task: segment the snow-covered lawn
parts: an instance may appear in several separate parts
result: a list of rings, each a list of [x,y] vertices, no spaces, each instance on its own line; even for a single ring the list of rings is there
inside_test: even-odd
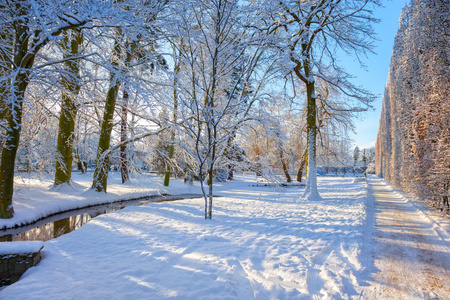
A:
[[[123,185],[121,181],[120,173],[116,172],[111,172],[108,181],[108,193],[98,193],[90,190],[92,182],[92,173],[88,173],[84,175],[80,173],[73,173],[73,179],[74,183],[72,187],[66,185],[56,188],[53,187],[53,179],[40,178],[36,179],[24,177],[16,177],[13,199],[13,204],[15,213],[13,218],[9,219],[0,219],[0,228],[11,228],[17,225],[28,224],[49,215],[64,211],[80,208],[90,205],[110,203],[114,201],[134,199],[152,195],[157,195],[163,193],[179,194],[186,193],[201,193],[200,187],[183,184],[182,181],[172,180],[170,187],[163,187],[161,179],[153,175],[143,175],[137,179],[133,179],[129,182]]]
[[[276,189],[268,187],[250,187],[252,178],[242,177],[235,181],[217,185],[215,193],[221,196],[214,199],[212,220],[204,220],[204,200],[198,199],[149,204],[141,207],[128,207],[118,212],[97,217],[78,230],[45,243],[42,260],[38,266],[28,270],[20,281],[0,291],[0,298],[7,299],[159,299],[163,298],[184,299],[272,299],[351,298],[359,296],[366,283],[368,272],[361,249],[365,244],[367,187],[363,180],[351,178],[319,178],[319,190],[323,201],[306,201],[301,198],[302,188]],[[197,187],[186,187],[181,183],[173,181],[173,191],[194,192],[198,192]],[[117,187],[114,198],[128,193]],[[16,208],[17,214],[21,214],[22,208]],[[45,194],[45,187],[40,193]]]

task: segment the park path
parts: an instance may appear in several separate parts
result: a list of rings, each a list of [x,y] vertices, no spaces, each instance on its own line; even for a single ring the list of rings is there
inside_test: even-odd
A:
[[[370,243],[371,259],[369,263],[369,279],[370,285],[364,291],[361,298],[370,299],[450,299],[450,248],[441,228],[413,204],[390,189],[383,180],[376,178],[368,178],[368,184],[371,195],[369,209],[373,214],[373,218],[370,218]]]

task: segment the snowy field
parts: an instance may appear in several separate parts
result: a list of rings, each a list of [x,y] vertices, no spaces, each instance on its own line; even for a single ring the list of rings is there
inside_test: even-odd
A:
[[[237,176],[235,181],[215,185],[216,197],[213,204],[213,220],[204,220],[204,199],[194,199],[127,207],[121,211],[97,217],[78,230],[44,243],[43,258],[37,267],[29,269],[18,282],[0,290],[0,299],[448,299],[450,292],[446,286],[450,272],[450,226],[447,218],[394,190],[381,179],[369,178],[370,187],[363,178],[319,177],[319,191],[323,199],[319,201],[304,201],[301,196],[303,189],[255,186],[255,176]],[[134,181],[122,186],[118,177],[111,178],[108,195],[88,192],[90,177],[78,175],[75,189],[66,188],[57,190],[51,189],[51,181],[22,180],[14,200],[17,214],[14,220],[19,224],[50,212],[91,204],[168,192],[173,193],[200,193],[199,185],[187,185],[172,179],[170,188],[162,189],[160,178],[150,177],[151,181]],[[4,226],[8,220],[0,220],[0,226]]]
[[[360,294],[368,273],[361,260],[367,193],[366,182],[352,178],[319,178],[319,185],[323,201],[307,202],[301,199],[301,188],[277,189],[262,187],[250,187],[252,178],[241,178],[233,182],[217,185],[217,194],[221,196],[214,199],[212,220],[203,220],[204,204],[202,199],[187,200],[154,204],[138,207],[128,207],[118,212],[97,217],[78,230],[45,243],[42,260],[38,266],[28,270],[20,281],[0,291],[0,299],[159,299],[163,298],[184,299],[271,299],[352,298]]]

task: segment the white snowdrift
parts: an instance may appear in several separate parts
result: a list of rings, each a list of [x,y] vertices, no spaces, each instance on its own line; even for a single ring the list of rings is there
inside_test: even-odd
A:
[[[28,241],[24,242],[5,242],[0,244],[0,254],[1,256],[5,255],[16,254],[20,255],[21,254],[27,254],[37,252],[44,246],[44,242],[40,241]]]

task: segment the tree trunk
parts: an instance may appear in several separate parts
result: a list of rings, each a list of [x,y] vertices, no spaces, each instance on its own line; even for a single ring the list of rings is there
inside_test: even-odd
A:
[[[300,182],[302,181],[302,177],[304,168],[305,168],[307,156],[307,148],[301,158],[301,159],[299,167],[297,174],[297,181]]]
[[[215,146],[213,146],[213,150],[208,154],[208,158],[207,160],[208,164],[207,171],[208,179],[207,183],[208,187],[208,194],[206,198],[205,196],[205,219],[212,219],[212,213],[213,191],[213,185],[214,167],[214,163],[213,159],[215,154]],[[199,179],[203,181],[203,178]]]
[[[65,69],[69,75],[63,73],[61,80],[63,86],[65,90],[62,93],[62,100],[57,143],[57,151],[59,156],[56,161],[55,176],[54,185],[60,185],[65,183],[69,184],[71,180],[71,173],[73,158],[73,148],[75,124],[77,112],[76,97],[78,95],[80,88],[80,80],[79,67],[77,62],[73,60],[65,61]],[[70,51],[70,54],[65,54],[63,58],[69,58],[77,55],[79,46],[82,42],[83,37],[81,33],[72,32],[73,36],[69,37],[70,33],[67,33],[61,46],[65,51]],[[69,38],[70,40],[70,49],[68,48]]]
[[[205,98],[206,115],[206,119],[208,146],[208,184],[209,188],[208,197],[208,214],[204,216],[207,218],[212,219],[213,186],[214,165],[216,157],[217,127],[214,114],[215,108],[215,95],[217,80],[216,76],[217,72],[217,64],[218,50],[216,47],[214,57],[212,65],[213,65],[212,72],[212,80],[211,87]]]
[[[315,92],[315,84],[314,80],[307,82],[307,131],[308,163],[307,178],[305,190],[305,197],[311,200],[321,199],[320,198],[317,187],[317,181],[316,158],[316,146],[317,128],[316,121],[317,109],[316,105]],[[306,75],[309,79],[309,69]]]
[[[234,179],[234,171],[233,166],[232,164],[228,164],[228,175],[227,180],[230,181]]]
[[[288,182],[289,184],[292,180],[288,169],[283,156],[283,152],[280,148],[280,155],[279,153],[280,163],[281,161],[283,171],[286,177],[287,184]]]
[[[184,169],[184,183],[188,183],[192,185],[193,183],[194,175],[193,177],[193,172],[190,165],[187,162]]]
[[[80,154],[80,141],[79,143],[80,135],[80,121],[79,124],[77,136],[77,146],[75,149],[75,157],[77,161],[77,166],[78,170],[80,170],[82,174],[85,174],[87,171],[87,162],[83,160],[82,156]],[[84,131],[83,140],[82,144],[85,144],[87,129],[86,130],[87,125],[85,121],[84,125],[85,129]]]
[[[77,159],[77,168],[80,172],[81,171],[82,174],[85,174],[86,172],[86,163],[80,160],[79,156]]]
[[[8,129],[5,134],[6,136],[4,146],[2,150],[0,172],[0,195],[1,199],[0,206],[0,218],[12,218],[14,213],[12,202],[14,179],[14,168],[17,151],[19,144],[21,128],[23,100],[24,95],[28,82],[26,78],[27,76],[23,74],[19,74],[16,78],[15,85],[14,99],[9,108],[9,113],[7,117],[7,123]]]
[[[128,129],[127,122],[128,108],[129,94],[126,88],[126,84],[124,84],[123,99],[123,103],[121,117],[121,143],[124,143],[120,148],[120,168],[121,172],[122,184],[129,181],[129,172],[127,156],[126,149],[127,151],[127,144],[123,142],[127,141],[127,133]],[[124,65],[125,63],[125,67],[128,67],[133,57],[133,52],[136,46],[136,42],[129,44],[127,41],[126,46],[126,51],[127,49]]]
[[[209,193],[208,197],[209,199],[208,216],[209,219],[212,219],[212,211],[213,195],[213,185],[212,182],[209,186]],[[212,173],[211,171],[210,173]]]
[[[118,60],[120,59],[121,47],[116,38],[114,45],[113,58],[111,63],[113,66],[110,77],[110,87],[107,94],[105,102],[104,114],[103,116],[99,141],[96,159],[96,166],[94,172],[92,188],[93,189],[98,192],[107,192],[107,180],[109,168],[109,155],[108,151],[110,146],[111,134],[113,126],[113,118],[117,96],[120,84],[118,71]],[[119,33],[117,38],[121,37]]]
[[[227,158],[228,162],[227,166],[228,172],[227,180],[229,181],[233,180],[234,176],[234,167],[231,161],[233,158],[233,148],[232,144],[234,140],[235,136],[236,135],[233,135],[228,138],[226,147],[225,148],[223,155],[224,156]]]
[[[174,146],[172,142],[169,147],[169,151],[168,160],[166,167],[166,171],[164,179],[164,186],[169,186],[171,171],[171,165],[174,154]]]
[[[4,142],[4,138],[0,138],[0,145],[4,146],[0,150],[1,155],[0,176],[0,218],[9,218],[13,217],[14,209],[13,211],[12,203],[13,181],[8,178],[15,175],[13,174],[14,167],[15,153],[3,153],[8,147]],[[11,83],[10,79],[4,82],[0,82],[0,123],[4,121],[9,125],[11,120],[7,120],[8,116],[10,115],[7,102],[9,94],[8,87]],[[13,39],[6,30],[2,31],[0,36],[2,41],[10,40],[12,44]],[[12,64],[4,65],[5,66],[0,65],[0,73],[6,75],[11,70]],[[0,50],[0,61],[7,63],[6,62],[10,59],[6,53]],[[9,135],[13,132],[6,131],[5,133],[7,141],[13,137]],[[13,161],[12,168],[10,164],[7,168],[3,165]],[[12,174],[9,173],[12,170]]]
[[[214,162],[216,158],[216,141],[217,135],[216,126],[213,125],[212,132],[212,136],[211,133],[211,129],[208,124],[208,134],[209,144],[212,149],[210,151],[208,159],[208,185],[209,189],[208,196],[208,214],[204,216],[207,219],[212,219],[212,212],[213,192],[213,186],[214,166]]]
[[[124,87],[123,95],[123,99],[121,119],[121,143],[125,142],[127,138],[127,125],[128,103],[128,93]],[[129,175],[127,157],[126,150],[127,146],[128,145],[124,144],[120,148],[120,168],[121,172],[122,184],[123,184],[128,181],[129,181]]]
[[[0,81],[0,122],[6,118],[7,114],[7,102],[8,86],[10,86],[10,80],[6,80],[4,81]],[[9,58],[4,51],[0,51],[0,61],[5,65],[0,65],[0,74],[6,75],[12,67],[10,63],[6,63],[9,61]],[[0,32],[0,38],[3,42],[8,44],[12,44],[13,40],[9,33],[5,31]],[[0,140],[1,143],[1,137]]]
[[[174,150],[175,132],[173,132],[171,138],[171,142],[172,142],[169,147],[169,154],[166,172],[164,182],[164,186],[169,186],[171,171],[171,165],[174,154]],[[176,88],[178,79],[177,76],[180,70],[180,62],[176,62],[174,69],[175,76],[174,79],[174,86],[173,95],[174,105],[173,110],[174,108],[173,117],[173,122],[176,123],[177,121],[177,113],[178,105],[177,96],[177,92]]]

